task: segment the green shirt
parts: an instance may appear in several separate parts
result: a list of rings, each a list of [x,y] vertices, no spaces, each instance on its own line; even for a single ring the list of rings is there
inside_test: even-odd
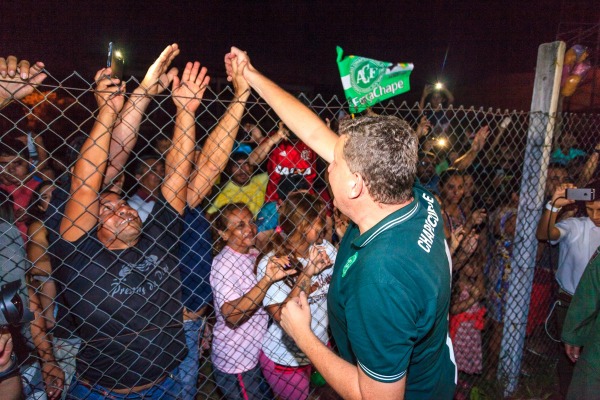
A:
[[[391,214],[362,235],[355,224],[350,225],[341,243],[334,269],[328,296],[329,322],[341,358],[359,366],[372,379],[382,382],[395,382],[407,375],[406,388],[406,399],[452,399],[455,387],[456,370],[448,332],[448,319],[451,279],[449,252],[445,243],[440,207],[431,194],[420,186],[414,186],[414,199],[410,204]]]
[[[565,343],[576,346],[583,347],[580,358],[588,362],[591,368],[594,368],[600,375],[600,255],[600,249],[598,249],[588,264],[580,280],[569,307],[563,327],[562,338]]]

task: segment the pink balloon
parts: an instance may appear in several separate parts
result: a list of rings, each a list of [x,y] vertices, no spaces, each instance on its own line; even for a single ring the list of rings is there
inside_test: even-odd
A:
[[[587,73],[591,68],[591,64],[588,59],[588,61],[583,62],[581,63],[577,63],[574,67],[572,71],[572,74],[579,76],[583,79]]]

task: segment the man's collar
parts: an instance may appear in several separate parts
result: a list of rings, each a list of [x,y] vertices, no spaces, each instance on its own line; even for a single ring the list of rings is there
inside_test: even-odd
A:
[[[353,245],[359,247],[364,247],[374,240],[378,236],[382,233],[402,223],[415,215],[419,208],[419,203],[416,197],[415,197],[412,202],[398,210],[394,211],[367,231],[353,240]]]

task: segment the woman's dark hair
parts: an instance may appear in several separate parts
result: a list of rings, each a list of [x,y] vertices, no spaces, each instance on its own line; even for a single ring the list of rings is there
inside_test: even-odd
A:
[[[463,176],[463,172],[457,168],[451,167],[443,171],[439,176],[440,178],[438,183],[438,187],[440,195],[441,195],[442,191],[442,189],[446,183],[450,180],[450,178],[457,176],[461,177]]]
[[[53,186],[54,184],[52,181],[46,180],[40,183],[35,190],[33,195],[27,208],[28,215],[39,221],[43,221],[45,216],[45,211],[40,208],[42,201],[42,196],[43,189],[49,186]]]
[[[15,220],[14,215],[14,204],[12,196],[6,191],[0,188],[0,221],[4,221],[14,225]]]
[[[238,203],[231,203],[227,204],[222,207],[216,212],[217,216],[213,219],[212,228],[212,232],[214,241],[213,248],[213,254],[216,255],[225,247],[226,243],[219,232],[222,232],[226,230],[229,222],[229,216],[233,211],[245,209],[251,212],[248,206],[244,203]]]

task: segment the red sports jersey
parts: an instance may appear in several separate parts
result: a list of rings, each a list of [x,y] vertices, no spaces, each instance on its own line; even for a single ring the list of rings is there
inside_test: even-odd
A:
[[[268,160],[267,169],[269,176],[269,181],[267,185],[265,203],[278,200],[277,187],[282,175],[297,174],[302,174],[310,185],[312,190],[313,183],[317,175],[316,166],[317,154],[301,141],[294,143],[287,141],[282,141],[271,153]]]

